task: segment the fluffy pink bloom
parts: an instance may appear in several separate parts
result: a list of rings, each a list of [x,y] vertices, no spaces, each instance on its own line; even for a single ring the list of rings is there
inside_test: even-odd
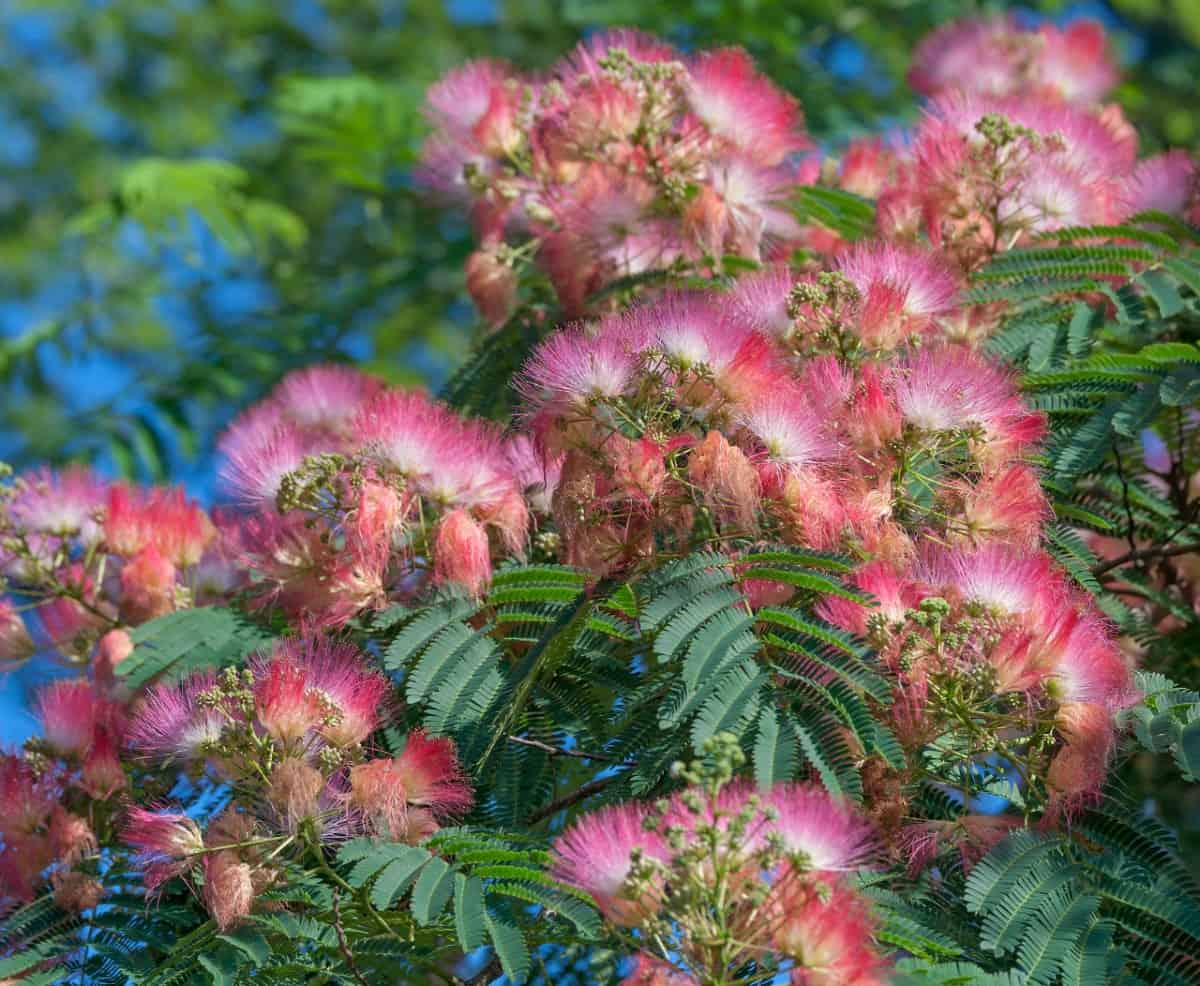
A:
[[[974,550],[934,550],[926,553],[917,571],[917,576],[935,591],[954,591],[965,601],[979,605],[998,615],[1023,616],[1030,621],[1040,621],[1046,614],[1058,610],[1065,593],[1064,583],[1051,558],[1044,553],[1021,550],[999,542],[992,542]]]
[[[216,533],[205,512],[194,502],[188,501],[182,489],[136,489],[125,484],[114,484],[109,491],[104,522],[104,540],[111,551],[126,558],[132,558],[151,545],[170,563],[181,569],[195,565]]]
[[[303,675],[305,693],[318,699],[327,719],[317,729],[326,741],[337,747],[350,746],[364,742],[380,724],[380,710],[390,687],[384,676],[369,669],[354,644],[335,640],[323,635],[307,637],[286,639],[276,646],[271,663],[298,669]]]
[[[881,619],[888,623],[902,622],[906,612],[920,604],[922,593],[914,583],[899,574],[885,561],[868,562],[855,571],[852,580],[855,587],[873,598],[867,607],[843,598],[824,597],[818,605],[819,614],[830,622],[863,637],[868,635],[872,618]]]
[[[624,889],[633,864],[633,856],[635,849],[648,857],[664,859],[668,853],[665,844],[657,832],[645,830],[641,824],[646,812],[641,806],[632,803],[606,807],[581,817],[555,841],[553,874],[556,878],[591,894],[604,916],[617,925],[634,926],[655,906],[652,900],[634,900],[625,896]]]
[[[47,833],[57,859],[66,864],[71,865],[98,848],[96,834],[85,819],[68,811],[60,806],[56,806],[53,811]]]
[[[517,274],[513,266],[500,260],[495,245],[489,245],[475,251],[468,257],[465,265],[466,283],[468,291],[484,319],[493,327],[502,326],[516,305],[518,285]]]
[[[735,316],[744,320],[749,327],[770,338],[785,339],[794,331],[794,322],[788,310],[791,292],[798,279],[797,273],[787,266],[772,266],[740,278],[729,295],[730,305]]]
[[[428,737],[422,730],[409,734],[404,751],[399,757],[374,759],[354,766],[350,769],[348,802],[361,818],[369,831],[412,844],[419,843],[437,831],[441,823],[460,816],[470,809],[473,799],[470,785],[459,764],[453,742],[449,739]]]
[[[316,450],[311,441],[305,439],[293,425],[280,423],[265,431],[259,426],[259,419],[251,417],[242,422],[235,422],[221,438],[220,447],[225,459],[220,472],[221,481],[239,502],[249,506],[273,508],[284,476],[302,467],[305,456]]]
[[[379,395],[361,409],[354,423],[354,430],[362,449],[387,468],[410,480],[429,475],[436,467],[440,457],[454,455],[462,451],[461,431],[455,418],[419,391],[389,390]]]
[[[828,459],[834,451],[820,420],[813,412],[800,392],[792,391],[765,396],[740,415],[739,423],[760,445],[768,462],[779,469],[790,469],[807,466]]]
[[[795,175],[785,167],[765,167],[745,157],[738,156],[708,162],[700,192],[689,205],[684,215],[684,227],[706,253],[717,259],[727,253],[758,259],[764,253],[773,253],[773,247],[782,241],[796,240],[803,230],[788,209],[787,201],[796,184]]]
[[[122,724],[110,715],[106,721],[97,724],[91,745],[81,767],[78,785],[92,798],[98,800],[108,799],[127,786],[128,781],[119,756],[122,739]]]
[[[220,931],[227,931],[250,913],[254,902],[255,892],[252,867],[232,851],[220,851],[205,855],[203,862],[205,880],[203,888],[203,902]]]
[[[630,385],[637,366],[637,359],[629,350],[626,340],[615,332],[593,337],[581,329],[568,329],[555,333],[538,346],[522,370],[516,386],[532,412],[549,402],[583,410],[592,399],[620,397]]]
[[[604,71],[599,63],[612,51],[618,49],[623,51],[634,61],[645,63],[671,62],[679,59],[679,54],[674,48],[650,34],[635,29],[617,28],[594,33],[579,43],[573,51],[554,68],[552,74],[569,84],[577,81],[582,76],[600,77]]]
[[[732,524],[742,531],[751,531],[754,527],[761,498],[761,488],[757,472],[742,450],[730,444],[720,431],[710,430],[704,440],[693,449],[688,459],[688,476],[720,524]]]
[[[796,957],[796,965],[790,975],[791,986],[884,986],[891,978],[873,943],[875,923],[863,898],[835,878],[817,881],[785,879],[773,902],[779,913],[779,925],[774,935],[775,946],[785,954]]]
[[[443,516],[436,528],[433,550],[436,577],[439,582],[456,584],[472,595],[480,595],[491,580],[492,565],[487,534],[483,527],[464,510],[456,509]]]
[[[100,541],[102,529],[99,520],[103,512],[108,485],[85,467],[71,466],[57,472],[42,468],[23,475],[19,491],[7,506],[7,512],[15,526],[27,532],[57,537],[77,537],[84,547],[92,547]]]
[[[1021,402],[1009,373],[965,348],[927,348],[893,371],[892,381],[896,402],[906,423],[924,431],[937,432],[976,427],[982,431],[983,450],[997,456],[1018,454],[1040,438],[1044,427],[1041,416],[1029,411]]]
[[[778,819],[767,824],[778,833],[789,853],[802,853],[811,869],[826,871],[850,870],[861,866],[873,850],[873,837],[869,824],[819,787],[794,783],[773,786],[767,801],[778,813]]]
[[[996,474],[988,475],[972,486],[966,486],[962,511],[964,519],[972,536],[1002,539],[1032,547],[1039,541],[1043,523],[1051,517],[1051,510],[1036,474],[1031,468],[1023,465],[1014,465]]]
[[[1153,210],[1187,218],[1200,200],[1200,175],[1195,161],[1186,150],[1176,149],[1146,159],[1138,163],[1132,173],[1123,180],[1117,193],[1121,218],[1126,218],[1142,211]]]
[[[187,871],[191,864],[191,857],[203,851],[204,846],[202,833],[196,823],[186,815],[172,812],[147,810],[139,807],[129,809],[121,834],[123,841],[137,850],[136,861],[144,873],[144,882],[148,892],[154,891],[168,880]]]
[[[956,89],[989,95],[1048,95],[1084,106],[1098,102],[1117,83],[1118,71],[1102,25],[1090,19],[1075,20],[1062,29],[1050,23],[1026,30],[1011,15],[955,21],[936,29],[917,46],[909,76],[911,86],[928,97]]]
[[[24,662],[35,652],[36,647],[21,615],[8,599],[0,597],[0,673]]]
[[[78,679],[71,680],[59,679],[40,689],[35,699],[35,711],[41,721],[45,741],[56,754],[66,757],[83,758],[91,748],[96,728],[115,713],[115,708],[92,688],[86,680]]]
[[[506,81],[513,73],[510,67],[499,61],[479,59],[467,63],[450,71],[427,91],[424,112],[431,124],[460,139],[469,139],[494,103],[497,91],[503,89]]]
[[[243,564],[260,575],[256,606],[276,605],[293,617],[308,621],[314,627],[329,627],[341,624],[363,609],[377,604],[384,598],[383,579],[390,553],[388,544],[360,545],[354,550],[341,552],[325,538],[323,530],[310,524],[306,514],[294,512],[284,516],[267,511],[247,518],[241,531]]]
[[[285,420],[304,432],[320,434],[334,438],[348,438],[359,409],[384,389],[382,382],[354,368],[340,365],[316,365],[288,373],[267,398]]]
[[[31,835],[42,829],[59,800],[59,776],[52,770],[36,775],[28,761],[18,754],[0,751],[0,830],[6,842],[18,835]]]
[[[552,500],[562,475],[564,456],[548,454],[531,436],[522,433],[514,436],[505,443],[504,450],[506,459],[518,486],[535,514],[546,516],[550,513]]]
[[[161,683],[150,689],[136,706],[126,741],[130,748],[153,758],[166,761],[177,759],[191,760],[207,756],[207,746],[219,740],[225,727],[225,719],[219,712],[203,707],[198,696],[216,684],[213,674],[197,674],[177,683]]]
[[[171,561],[164,557],[155,545],[149,544],[123,566],[120,573],[121,597],[120,610],[122,621],[130,625],[137,625],[174,610],[176,601],[176,567]]]
[[[752,156],[757,163],[769,166],[778,164],[790,153],[808,146],[801,110],[797,101],[757,72],[749,55],[742,49],[726,48],[701,53],[689,62],[685,85],[691,109],[714,137],[738,151]]]
[[[949,314],[954,309],[958,288],[957,277],[943,258],[934,252],[881,242],[871,242],[858,245],[839,255],[833,267],[850,280],[862,295],[863,331],[867,341],[893,342],[928,329],[936,318]]]
[[[675,968],[666,962],[644,952],[639,952],[634,958],[634,966],[621,982],[621,986],[700,986],[699,982],[693,977]]]
[[[308,674],[289,649],[257,663],[254,669],[254,708],[256,720],[268,736],[286,745],[297,744],[322,724],[327,713],[320,695],[310,689]]]

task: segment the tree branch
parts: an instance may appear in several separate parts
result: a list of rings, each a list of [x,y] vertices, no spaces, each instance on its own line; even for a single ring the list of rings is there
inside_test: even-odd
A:
[[[355,958],[350,948],[341,919],[339,904],[339,893],[337,889],[332,890],[332,903],[333,923],[341,952],[346,963],[348,969],[360,986],[371,986],[357,966]]]
[[[590,782],[573,791],[554,800],[531,814],[526,820],[527,824],[532,825],[552,816],[561,810],[579,802],[594,794],[603,790],[620,775],[610,775]]]
[[[592,753],[586,751],[570,750],[550,745],[539,741],[512,735],[506,736],[509,742],[543,751],[554,757],[560,756],[592,761],[627,767],[637,766],[636,761],[624,761],[604,755]]]
[[[1115,559],[1110,560],[1092,568],[1092,574],[1098,577],[1103,575],[1118,567],[1132,562],[1156,559],[1162,559],[1200,551],[1200,542],[1190,542],[1179,545],[1161,545],[1131,551]]]

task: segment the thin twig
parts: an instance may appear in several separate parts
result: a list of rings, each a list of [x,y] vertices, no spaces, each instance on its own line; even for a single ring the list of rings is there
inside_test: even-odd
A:
[[[553,746],[539,741],[512,735],[507,736],[509,742],[537,749],[547,753],[553,757],[560,756],[593,761],[628,767],[637,766],[636,761],[624,761],[604,755],[577,750],[571,750]]]
[[[355,958],[347,940],[341,917],[339,905],[339,891],[335,888],[332,892],[332,903],[333,923],[341,952],[348,968],[355,979],[363,986],[371,986],[357,966]]]
[[[1103,575],[1114,569],[1131,562],[1167,558],[1196,552],[1200,551],[1200,542],[1190,542],[1179,545],[1160,545],[1131,551],[1117,558],[1093,567],[1092,574],[1098,577]]]
[[[1127,539],[1132,553],[1137,551],[1136,534],[1136,526],[1129,494],[1129,486],[1124,473],[1120,452],[1114,439],[1112,445],[1117,475],[1121,485],[1122,493],[1122,500],[1128,524]]]
[[[527,820],[527,824],[532,825],[554,815],[559,811],[576,803],[604,789],[620,775],[610,775],[590,782],[573,791],[554,800],[531,814]]]

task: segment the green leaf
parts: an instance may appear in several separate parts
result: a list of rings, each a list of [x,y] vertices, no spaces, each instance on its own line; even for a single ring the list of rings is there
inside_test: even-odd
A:
[[[421,872],[413,891],[411,908],[414,916],[421,925],[428,925],[441,913],[449,899],[454,887],[455,873],[445,861],[435,856],[430,858],[428,863]]]

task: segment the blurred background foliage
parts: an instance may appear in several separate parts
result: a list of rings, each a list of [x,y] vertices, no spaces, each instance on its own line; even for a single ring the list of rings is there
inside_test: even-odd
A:
[[[830,148],[861,132],[901,124],[918,111],[903,78],[913,45],[932,26],[953,17],[1011,6],[933,0],[677,0],[670,5],[618,0],[9,0],[0,10],[0,457],[20,467],[39,460],[92,462],[105,472],[184,481],[202,497],[209,492],[212,438],[228,416],[297,364],[349,358],[394,381],[439,383],[464,357],[475,328],[460,269],[470,243],[462,218],[440,213],[411,188],[407,170],[423,133],[418,108],[425,86],[466,58],[491,54],[532,69],[547,66],[589,30],[628,24],[664,34],[683,47],[740,44],[751,50],[766,72],[802,99],[813,135]],[[1194,80],[1200,76],[1200,5],[1193,0],[1115,0],[1071,6],[1045,3],[1016,7],[1025,16],[1099,15],[1115,34],[1128,73],[1119,95],[1150,148],[1197,143]]]

